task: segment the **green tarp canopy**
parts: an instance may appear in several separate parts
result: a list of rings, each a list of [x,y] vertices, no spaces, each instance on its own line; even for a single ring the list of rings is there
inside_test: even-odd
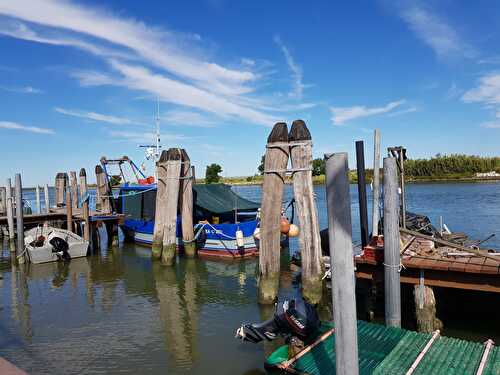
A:
[[[220,184],[193,184],[194,203],[196,207],[217,214],[221,214],[233,211],[236,209],[239,211],[255,211],[260,207],[259,203],[251,201],[241,197],[231,190],[230,185]]]

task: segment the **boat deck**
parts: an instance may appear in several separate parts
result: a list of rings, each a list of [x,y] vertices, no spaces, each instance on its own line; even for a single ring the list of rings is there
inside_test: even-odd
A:
[[[443,374],[456,375],[461,374],[494,375],[500,374],[500,348],[493,345],[492,340],[482,344],[451,338],[439,336],[439,332],[425,334],[366,322],[358,321],[359,374],[387,375],[394,374]],[[284,346],[275,351],[267,360],[266,366],[293,374],[312,375],[335,374],[335,331],[332,324],[324,324],[322,328],[324,333],[318,340],[312,343],[291,359],[287,359],[288,348]]]

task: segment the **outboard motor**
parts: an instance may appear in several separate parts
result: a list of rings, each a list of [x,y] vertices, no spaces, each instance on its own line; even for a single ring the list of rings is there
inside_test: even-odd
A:
[[[300,299],[292,299],[278,302],[275,314],[268,320],[260,323],[244,324],[237,330],[236,337],[248,342],[257,343],[264,340],[271,341],[280,336],[290,339],[296,337],[303,341],[312,336],[316,333],[320,325],[320,321],[314,306]]]
[[[68,242],[63,239],[64,238],[53,236],[49,241],[49,242],[52,246],[52,252],[56,254],[59,260],[70,261],[71,257],[68,251],[69,247]]]

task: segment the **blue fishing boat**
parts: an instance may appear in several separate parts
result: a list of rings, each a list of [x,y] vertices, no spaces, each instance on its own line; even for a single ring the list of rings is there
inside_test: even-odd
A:
[[[199,255],[211,256],[227,258],[239,258],[257,255],[258,251],[258,245],[254,235],[255,230],[259,227],[258,211],[260,204],[246,199],[236,194],[229,185],[221,184],[193,184],[193,217],[195,237]],[[117,211],[125,216],[122,226],[126,238],[145,245],[151,245],[153,236],[156,200],[156,184],[136,185],[127,184],[120,187],[117,205]],[[177,246],[181,251],[183,246],[180,215],[177,220]],[[237,237],[238,230],[243,233],[243,246],[238,246]]]

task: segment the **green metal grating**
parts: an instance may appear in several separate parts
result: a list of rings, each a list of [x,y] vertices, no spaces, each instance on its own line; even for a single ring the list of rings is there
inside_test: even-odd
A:
[[[359,321],[358,326],[359,374],[390,375],[405,374],[431,338],[433,334],[425,334]],[[476,374],[485,348],[484,344],[469,342],[453,338],[439,337],[434,342],[412,374],[447,374],[451,375]],[[289,372],[294,373],[313,375],[335,374],[335,334],[333,334],[290,365]],[[500,375],[500,348],[492,347],[482,375]],[[287,350],[285,345],[276,351],[268,358],[267,366],[274,367],[285,362]],[[331,328],[332,324],[324,324],[321,331],[325,332]]]

